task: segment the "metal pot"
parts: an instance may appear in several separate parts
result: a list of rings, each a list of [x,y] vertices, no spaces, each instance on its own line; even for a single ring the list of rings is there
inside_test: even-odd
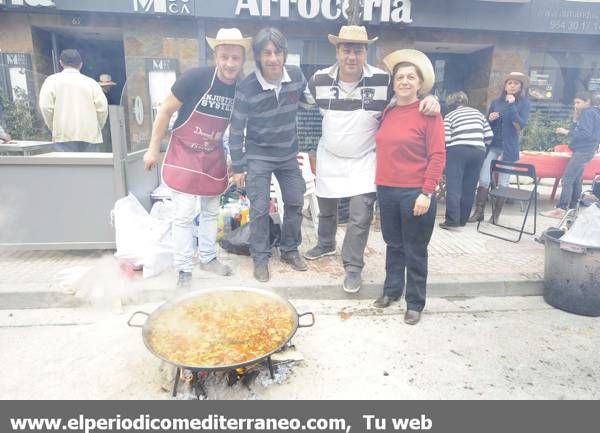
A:
[[[226,370],[230,370],[258,363],[266,360],[270,360],[270,355],[278,351],[290,341],[298,328],[306,327],[310,327],[314,325],[314,315],[311,311],[299,315],[295,308],[291,303],[275,293],[259,289],[238,287],[224,288],[205,289],[180,296],[166,302],[150,314],[142,311],[137,311],[133,313],[127,324],[132,327],[143,327],[142,334],[145,345],[149,351],[159,358],[171,364],[184,369],[208,371]],[[237,292],[258,294],[273,300],[287,307],[293,319],[293,326],[286,340],[274,349],[255,358],[238,364],[212,366],[194,365],[188,365],[182,364],[159,353],[152,344],[150,336],[153,331],[158,318],[163,314],[177,307],[200,299],[214,293],[225,293],[228,292]],[[133,324],[133,319],[138,313],[148,317],[143,325],[139,325]],[[304,316],[310,316],[312,321],[308,324],[300,324],[300,318]]]
[[[600,248],[587,248],[570,244],[570,249],[561,248],[560,238],[565,234],[562,230],[550,228],[543,233],[541,238],[545,246],[544,298],[547,303],[557,308],[577,314],[597,317],[600,316]]]

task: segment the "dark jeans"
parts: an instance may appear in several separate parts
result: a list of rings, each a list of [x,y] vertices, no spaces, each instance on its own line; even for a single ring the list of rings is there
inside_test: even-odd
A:
[[[562,188],[558,206],[560,209],[576,208],[577,203],[582,192],[582,178],[585,167],[589,161],[591,161],[595,153],[595,149],[582,151],[574,151],[571,158],[568,163],[562,178]]]
[[[433,196],[428,212],[421,216],[413,216],[413,210],[416,199],[421,192],[421,188],[403,188],[378,186],[377,193],[380,208],[382,233],[386,246],[386,276],[384,286],[384,294],[394,297],[400,297],[406,286],[406,300],[408,309],[421,312],[425,305],[428,262],[428,247],[434,227],[436,211],[436,202]]]
[[[373,216],[373,205],[376,198],[376,193],[368,193],[355,196],[349,198],[349,216],[347,228],[342,247],[342,257],[344,268],[349,271],[360,272],[364,266],[364,252],[368,239],[371,223]],[[319,209],[318,245],[325,250],[334,250],[336,246],[337,216],[339,198],[326,198],[318,197]]]
[[[80,141],[71,141],[69,142],[58,142],[54,143],[54,147],[55,151],[60,152],[99,152],[100,143],[91,143]]]
[[[301,173],[296,157],[284,162],[274,161],[248,160],[247,169],[246,188],[250,204],[250,251],[255,263],[268,261],[271,255],[269,214],[270,202],[270,187],[272,173],[277,178],[281,191],[284,204],[284,215],[281,232],[280,250],[284,253],[297,251],[302,239],[301,236],[302,210],[306,185]]]
[[[445,169],[447,190],[446,199],[446,203],[445,224],[452,226],[464,226],[467,222],[473,205],[475,189],[477,185],[481,169],[485,156],[485,148],[465,145],[458,145],[447,148],[446,156],[447,160]]]

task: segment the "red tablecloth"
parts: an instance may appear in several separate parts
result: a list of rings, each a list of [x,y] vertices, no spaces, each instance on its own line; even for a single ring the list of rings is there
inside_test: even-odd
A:
[[[571,156],[571,152],[545,152],[523,151],[520,155],[519,163],[525,163],[534,165],[536,170],[536,174],[538,178],[554,178],[555,182],[550,199],[554,199],[558,184],[565,170]],[[600,154],[597,154],[587,165],[584,171],[583,180],[592,180],[598,174],[600,174]]]

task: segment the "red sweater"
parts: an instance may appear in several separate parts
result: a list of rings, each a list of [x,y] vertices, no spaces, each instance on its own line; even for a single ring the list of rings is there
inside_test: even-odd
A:
[[[423,192],[429,193],[434,192],[443,172],[445,164],[445,144],[444,125],[441,115],[431,116],[426,116],[419,112],[419,101],[408,105],[389,107],[384,113],[382,122],[376,137],[377,163],[376,174],[376,185],[410,188],[421,188]]]

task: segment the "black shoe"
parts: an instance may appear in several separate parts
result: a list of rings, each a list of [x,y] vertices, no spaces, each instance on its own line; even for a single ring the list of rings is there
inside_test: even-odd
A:
[[[294,270],[299,271],[305,271],[308,269],[306,263],[297,250],[292,252],[284,253],[281,254],[281,261],[290,265]]]
[[[439,225],[440,228],[451,231],[456,231],[458,230],[460,226],[458,225],[452,225],[448,224],[445,222],[440,222]]]
[[[179,271],[178,275],[177,286],[179,288],[187,288],[191,287],[192,274],[191,272]]]
[[[254,277],[257,281],[262,282],[268,282],[270,278],[269,270],[268,265],[268,261],[263,262],[255,263],[254,264]]]
[[[335,248],[331,249],[327,249],[323,248],[318,245],[317,245],[304,253],[304,257],[308,260],[316,260],[323,257],[327,256],[331,256],[336,254],[336,250]]]
[[[358,292],[361,288],[362,284],[362,281],[360,272],[351,271],[347,271],[343,283],[343,290],[347,293],[353,294]]]
[[[420,320],[421,313],[417,311],[408,309],[405,314],[404,318],[404,322],[407,324],[412,325],[416,325]]]
[[[378,298],[374,301],[373,306],[377,308],[385,308],[389,306],[394,302],[398,301],[399,297],[386,295],[384,294]]]

